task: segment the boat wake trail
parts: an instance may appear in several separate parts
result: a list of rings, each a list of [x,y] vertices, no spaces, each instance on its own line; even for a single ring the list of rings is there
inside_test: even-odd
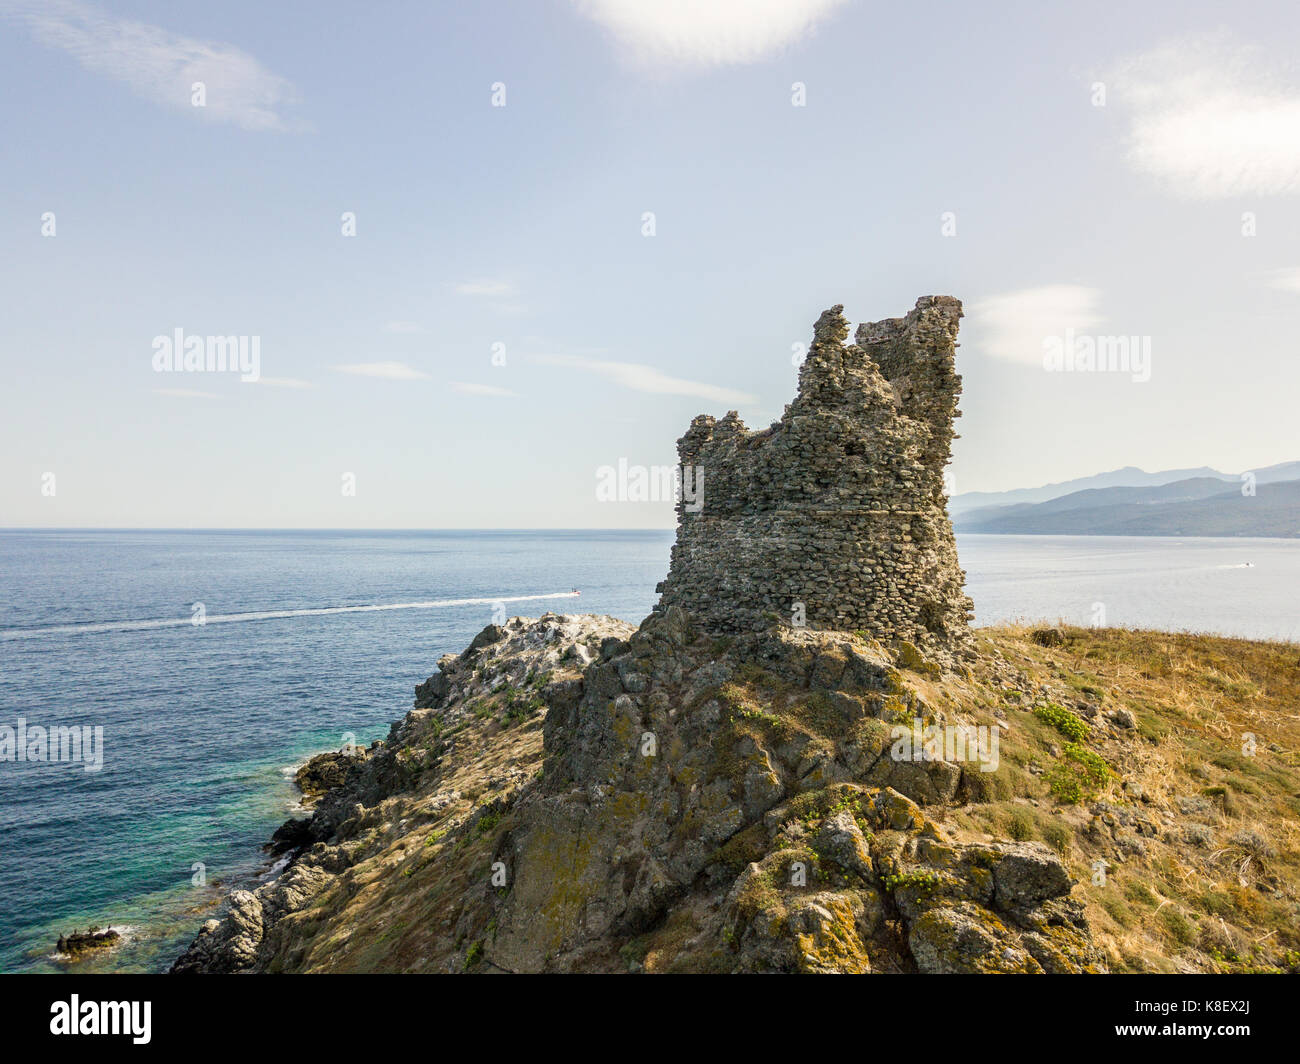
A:
[[[234,623],[350,613],[375,612],[414,609],[429,609],[476,605],[489,605],[577,597],[578,591],[544,594],[470,598],[280,610],[227,614],[210,614],[200,621],[192,617],[86,623],[19,629],[0,630],[0,641],[55,635],[89,634],[106,632],[137,631],[189,626],[203,626],[222,623]]]

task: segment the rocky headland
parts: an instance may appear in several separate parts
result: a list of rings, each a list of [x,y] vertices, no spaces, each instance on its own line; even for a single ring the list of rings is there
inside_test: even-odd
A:
[[[928,296],[906,317],[860,327],[852,345],[838,306],[819,318],[796,400],[770,429],[751,433],[735,418],[697,418],[678,446],[683,463],[703,469],[703,506],[679,510],[679,537],[658,607],[639,627],[608,617],[551,614],[490,626],[416,689],[414,708],[372,749],[321,755],[298,774],[312,814],[283,825],[273,845],[292,859],[274,882],[231,893],[224,915],[205,924],[173,972],[1101,972],[1121,970],[1281,970],[1297,963],[1295,832],[1277,825],[1299,811],[1293,696],[1300,660],[1295,646],[1099,629],[972,630],[941,482],[961,383],[953,368],[960,303]],[[1248,758],[1237,750],[1247,722],[1260,741]]]

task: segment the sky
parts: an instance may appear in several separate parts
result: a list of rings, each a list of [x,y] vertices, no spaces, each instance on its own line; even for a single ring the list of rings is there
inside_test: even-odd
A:
[[[669,466],[692,416],[737,409],[750,427],[766,427],[795,395],[798,359],[820,311],[840,302],[852,323],[904,315],[923,294],[953,294],[966,306],[957,365],[965,384],[950,484],[954,493],[1033,486],[1129,465],[1242,471],[1300,458],[1295,399],[1300,392],[1300,7],[1292,3],[870,3],[855,0],[500,0],[491,4],[0,0],[0,527],[274,528],[672,527],[672,502],[608,499],[609,471]],[[184,338],[243,337],[250,372],[166,367],[178,329]]]

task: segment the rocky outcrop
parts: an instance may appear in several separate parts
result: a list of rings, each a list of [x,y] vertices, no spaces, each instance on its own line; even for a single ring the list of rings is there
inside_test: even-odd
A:
[[[55,953],[71,961],[78,961],[89,955],[110,951],[121,944],[122,936],[118,931],[110,928],[102,930],[92,926],[88,931],[82,932],[75,930],[58,938]]]
[[[362,747],[315,755],[298,769],[295,775],[295,783],[309,803],[330,790],[345,785],[350,774],[366,756],[367,752]]]
[[[961,303],[949,297],[923,297],[906,317],[860,325],[851,344],[841,305],[824,312],[815,325],[813,343],[800,372],[799,393],[779,421],[763,431],[748,431],[733,410],[720,420],[698,416],[677,444],[686,490],[678,501],[678,535],[668,576],[660,585],[660,611],[677,604],[709,631],[759,631],[778,621],[828,630],[861,631],[884,642],[904,639],[942,661],[969,649],[968,623],[971,609],[946,508],[944,470],[949,458],[961,381],[954,368]]]
[[[225,973],[283,969],[281,921],[309,906],[323,887],[334,883],[370,852],[378,829],[409,831],[462,813],[473,804],[452,788],[424,795],[421,785],[439,778],[443,759],[475,762],[482,751],[476,746],[487,723],[481,707],[489,701],[501,704],[501,716],[506,725],[530,724],[511,734],[538,734],[546,684],[554,674],[560,688],[598,654],[602,640],[626,638],[634,627],[611,618],[546,616],[535,622],[513,619],[508,629],[491,626],[461,655],[445,655],[435,676],[417,687],[417,708],[391,729],[388,739],[366,751],[327,753],[313,758],[298,772],[300,787],[319,798],[309,818],[291,819],[279,828],[268,848],[272,853],[292,855],[286,870],[271,883],[230,892],[222,918],[209,920],[171,971],[178,974]],[[499,775],[468,773],[478,786],[499,787],[526,778],[525,770],[508,764]],[[384,809],[395,804],[418,807],[418,816],[396,828],[384,820]]]
[[[782,627],[723,638],[707,632],[675,606],[634,628],[609,619],[549,615],[484,633],[463,655],[442,658],[436,679],[420,686],[419,704],[360,768],[321,800],[310,821],[310,842],[276,882],[231,895],[228,914],[208,923],[174,970],[181,972],[390,970],[395,971],[1092,971],[1101,967],[1061,858],[1042,844],[980,841],[941,824],[962,779],[962,765],[897,759],[891,752],[891,724],[904,719],[953,720],[928,702],[925,660],[900,668],[900,655],[861,635]]]

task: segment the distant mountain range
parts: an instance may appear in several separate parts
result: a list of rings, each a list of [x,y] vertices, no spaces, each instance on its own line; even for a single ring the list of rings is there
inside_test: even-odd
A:
[[[1131,467],[1043,487],[995,493],[968,493],[953,497],[948,504],[955,530],[966,533],[1107,535],[1300,537],[1300,461],[1253,470],[1255,495],[1244,495],[1242,474],[1226,474],[1206,467],[1150,473]]]

